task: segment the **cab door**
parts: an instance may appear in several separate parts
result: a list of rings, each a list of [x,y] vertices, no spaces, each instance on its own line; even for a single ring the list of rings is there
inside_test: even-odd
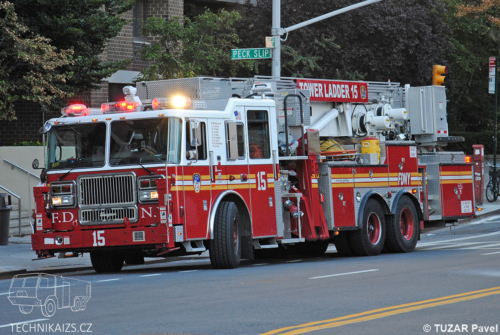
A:
[[[274,183],[273,162],[270,117],[270,107],[258,107],[256,108],[246,108],[245,110],[247,125],[247,145],[249,170],[251,211],[253,227],[253,237],[269,237],[277,235],[276,214],[274,206]]]
[[[185,130],[185,141],[186,149],[183,156],[183,178],[185,229],[185,240],[196,240],[207,238],[209,208],[211,201],[211,195],[210,174],[207,145],[207,119],[187,120]]]
[[[244,107],[237,105],[235,113],[235,120],[226,121],[226,135],[227,161],[228,189],[238,193],[242,198],[249,208],[250,206],[250,184],[248,160],[248,153],[246,141],[246,128],[245,119],[241,117],[244,112]]]

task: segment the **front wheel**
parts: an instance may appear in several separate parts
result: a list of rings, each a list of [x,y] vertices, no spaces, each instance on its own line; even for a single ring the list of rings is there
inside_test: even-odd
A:
[[[21,313],[26,314],[30,314],[32,312],[33,308],[33,306],[27,305],[19,305],[19,310],[20,308]]]
[[[353,252],[356,256],[372,256],[380,254],[384,245],[386,233],[386,229],[384,212],[379,202],[372,198],[367,201],[364,210],[360,230],[352,231],[350,235],[350,239]]]
[[[486,189],[486,197],[489,202],[494,202],[496,201],[498,196],[498,192],[495,190],[494,190],[492,181],[490,181],[487,186]]]
[[[214,225],[213,238],[210,242],[209,254],[212,266],[218,269],[229,269],[236,268],[240,264],[241,256],[240,216],[236,204],[232,202],[221,202],[216,214]]]
[[[43,315],[46,317],[51,317],[55,314],[57,307],[55,300],[52,298],[48,298],[45,302],[45,304],[41,306],[41,310]]]
[[[91,262],[94,269],[97,273],[114,272],[118,272],[122,269],[124,261],[124,256],[117,253],[111,252],[95,251],[91,251],[90,256]]]

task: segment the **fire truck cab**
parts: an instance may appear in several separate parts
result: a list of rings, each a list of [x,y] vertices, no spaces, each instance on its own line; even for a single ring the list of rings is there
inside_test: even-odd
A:
[[[440,151],[446,143],[457,139],[448,136],[444,91],[437,87],[403,88],[395,83],[351,82],[257,78],[192,78],[138,83],[136,87],[125,87],[125,102],[103,104],[100,110],[80,105],[65,107],[60,118],[49,120],[40,131],[47,133],[47,155],[42,177],[43,185],[34,188],[36,206],[32,245],[39,257],[70,257],[89,251],[94,269],[98,272],[119,271],[124,263],[139,264],[146,258],[200,253],[209,249],[211,263],[216,268],[235,268],[243,258],[261,257],[286,248],[307,254],[322,255],[332,241],[341,255],[378,255],[385,245],[390,252],[409,252],[414,249],[425,221],[453,221],[473,214],[472,165],[465,163],[465,154]]]

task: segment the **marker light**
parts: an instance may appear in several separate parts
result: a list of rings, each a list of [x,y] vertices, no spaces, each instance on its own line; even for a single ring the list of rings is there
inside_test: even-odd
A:
[[[471,156],[465,156],[465,162],[467,163],[471,163]]]
[[[61,108],[61,114],[64,115],[76,117],[81,116],[85,116],[89,115],[89,110],[86,105],[80,104],[75,104],[63,108],[62,110]]]
[[[153,99],[152,102],[153,109],[157,110],[166,109],[186,109],[191,107],[192,106],[192,102],[190,98],[182,96],[173,96],[175,97],[157,98]]]

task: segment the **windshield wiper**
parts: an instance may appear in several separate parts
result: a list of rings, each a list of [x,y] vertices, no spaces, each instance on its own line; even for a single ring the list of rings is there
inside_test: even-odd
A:
[[[75,159],[75,163],[73,167],[68,171],[60,177],[59,178],[58,180],[60,181],[66,176],[74,169],[76,168],[80,161],[77,160],[79,159]]]
[[[139,162],[137,163],[151,175],[154,175],[155,173],[147,168]]]

